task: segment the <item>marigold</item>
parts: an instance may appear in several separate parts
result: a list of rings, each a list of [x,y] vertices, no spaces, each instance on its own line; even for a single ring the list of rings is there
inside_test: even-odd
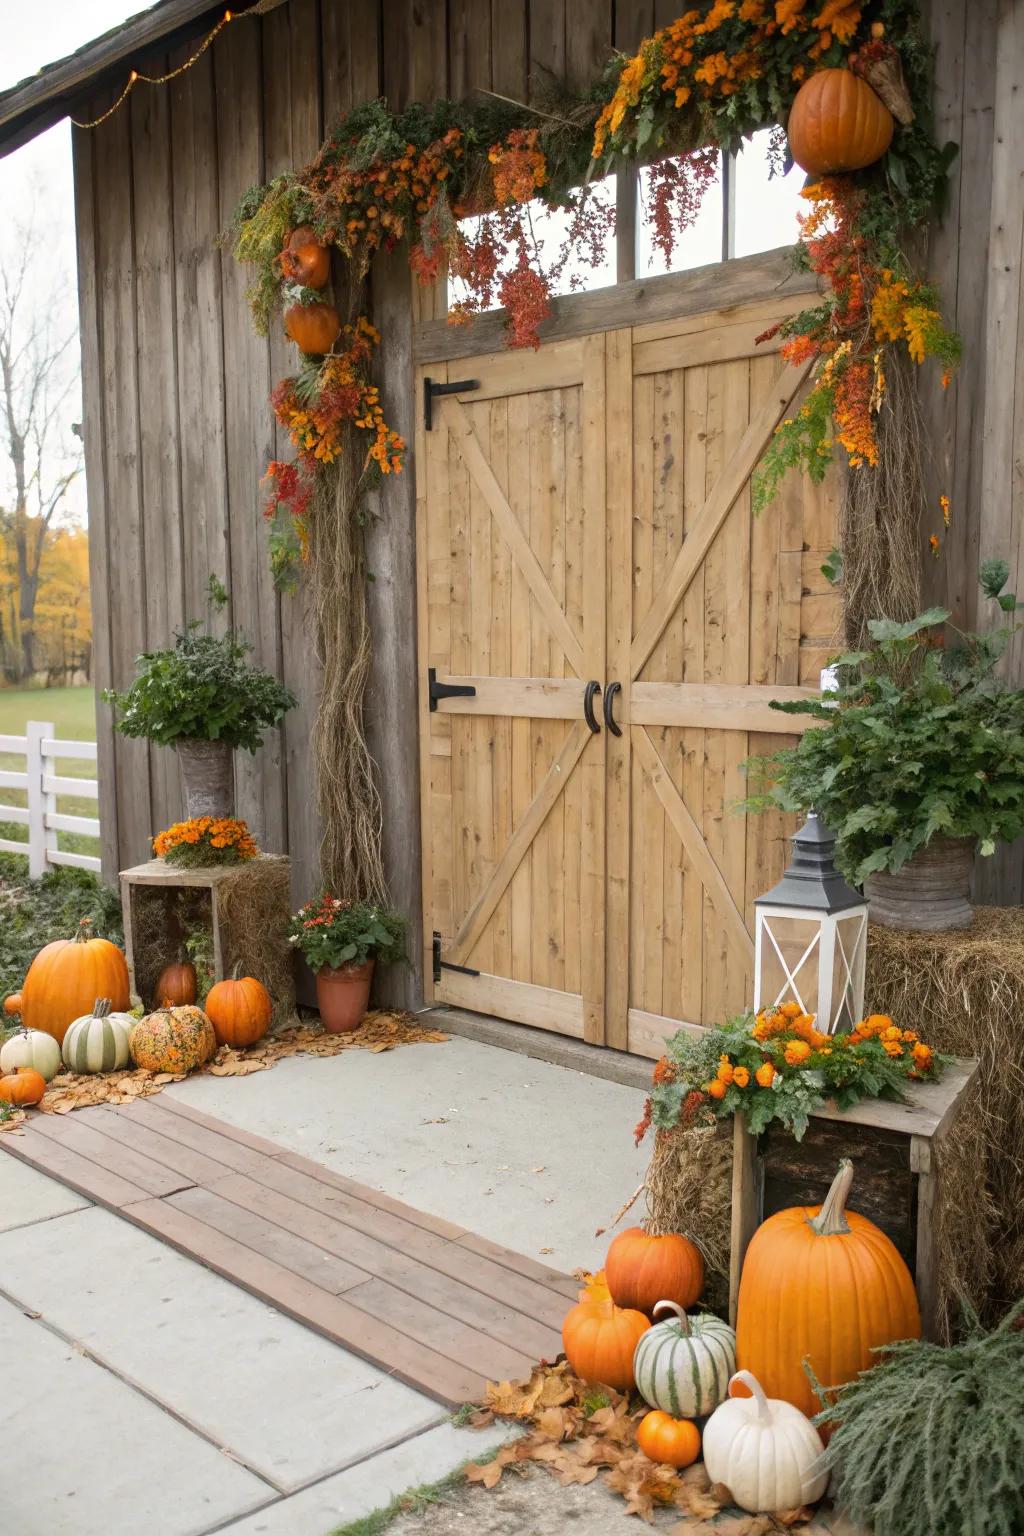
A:
[[[770,1088],[776,1076],[776,1070],[771,1062],[764,1062],[757,1070],[755,1074],[756,1081],[761,1087]]]
[[[788,1043],[785,1048],[784,1055],[786,1063],[792,1066],[796,1066],[807,1060],[812,1052],[809,1044],[802,1040],[795,1040]]]
[[[733,1081],[734,1075],[734,1066],[729,1057],[723,1055],[720,1059],[716,1076],[717,1080],[727,1085]]]
[[[732,1081],[735,1086],[741,1089],[748,1087],[750,1077],[749,1070],[743,1066],[737,1066],[734,1071]]]
[[[703,1091],[715,1100],[719,1100],[723,1099],[727,1091],[727,1085],[717,1078],[703,1087]]]

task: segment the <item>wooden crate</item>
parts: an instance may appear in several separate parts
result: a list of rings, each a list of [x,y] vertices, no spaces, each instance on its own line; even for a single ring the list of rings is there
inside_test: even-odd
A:
[[[240,960],[246,973],[265,983],[273,998],[275,1023],[294,1015],[295,1001],[291,959],[285,936],[290,911],[289,862],[285,856],[263,855],[242,864],[195,869],[176,868],[158,859],[120,873],[126,954],[132,988],[150,1008],[161,1003],[153,990],[161,969],[176,958],[188,926],[208,927],[212,941],[214,979],[227,977]],[[272,910],[266,932],[255,947],[234,931],[227,914],[227,892],[238,890],[237,882],[259,881],[266,886],[270,875]],[[145,929],[155,925],[164,937],[159,948],[145,942]],[[188,911],[188,922],[182,923],[182,907]]]
[[[906,1103],[870,1100],[844,1112],[827,1105],[816,1111],[801,1143],[780,1127],[771,1127],[758,1138],[749,1133],[741,1116],[735,1117],[730,1278],[730,1318],[735,1322],[740,1274],[747,1247],[760,1221],[789,1206],[821,1204],[842,1157],[850,1157],[856,1170],[850,1207],[871,1219],[892,1239],[915,1277],[925,1338],[937,1337],[937,1271],[933,1215],[940,1197],[940,1146],[952,1129],[979,1063],[960,1059],[948,1068],[940,1082],[912,1086]]]

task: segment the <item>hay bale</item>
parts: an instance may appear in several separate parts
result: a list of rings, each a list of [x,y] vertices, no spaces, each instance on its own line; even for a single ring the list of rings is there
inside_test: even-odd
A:
[[[731,1233],[732,1121],[658,1132],[645,1183],[645,1194],[648,1212],[647,1229],[656,1236],[669,1232],[682,1232],[701,1249],[705,1264],[704,1303],[718,1311],[728,1307]]]
[[[976,1090],[941,1154],[942,1191],[940,1219],[942,1261],[941,1292],[953,1308],[960,1292],[978,1306],[986,1320],[993,1321],[1024,1293],[1024,974],[1024,909],[977,908],[972,929],[932,935],[869,926],[866,994],[874,1011],[889,1013],[944,1052],[980,1059]]]

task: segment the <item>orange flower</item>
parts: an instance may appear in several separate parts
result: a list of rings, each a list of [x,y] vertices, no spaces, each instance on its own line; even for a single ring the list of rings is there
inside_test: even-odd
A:
[[[717,1074],[717,1080],[727,1085],[733,1081],[734,1075],[734,1067],[727,1055],[722,1055],[720,1059]]]
[[[922,1042],[918,1042],[912,1046],[912,1054],[916,1065],[923,1069],[927,1069],[932,1064],[933,1054],[931,1048],[926,1044]]]
[[[796,1040],[787,1044],[784,1054],[785,1060],[790,1066],[796,1066],[807,1060],[811,1053],[811,1047],[806,1041]]]
[[[727,1085],[719,1079],[715,1080],[705,1085],[703,1091],[716,1100],[720,1100],[724,1098],[727,1090]]]
[[[737,1066],[734,1070],[732,1080],[735,1086],[742,1089],[747,1087],[749,1083],[749,1073],[748,1069],[742,1066]]]
[[[786,1018],[790,1020],[794,1020],[804,1015],[800,1004],[795,1001],[791,1000],[782,1004],[778,1011]]]
[[[902,1045],[896,1040],[885,1039],[882,1042],[884,1050],[890,1057],[895,1058],[902,1057],[903,1053]]]
[[[776,1075],[776,1070],[771,1062],[764,1062],[757,1070],[755,1074],[757,1083],[762,1087],[767,1088],[771,1087]]]

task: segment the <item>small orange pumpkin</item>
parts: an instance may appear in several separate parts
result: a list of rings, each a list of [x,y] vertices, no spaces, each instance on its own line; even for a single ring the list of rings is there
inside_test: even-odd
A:
[[[39,951],[29,967],[22,989],[22,1020],[26,1028],[42,1030],[52,1035],[61,1045],[67,1029],[76,1018],[91,1012],[97,997],[108,998],[113,1011],[126,1011],[130,1006],[128,969],[123,951],[110,941],[93,936],[90,923],[86,918],[80,924],[74,939],[54,941]]]
[[[606,1282],[612,1298],[621,1307],[634,1308],[651,1315],[658,1302],[664,1299],[674,1302],[685,1310],[699,1298],[704,1284],[704,1265],[700,1250],[686,1237],[677,1232],[653,1237],[638,1226],[621,1232],[610,1245],[605,1264]]]
[[[17,1106],[34,1105],[40,1102],[46,1090],[46,1082],[42,1075],[33,1068],[14,1068],[10,1073],[0,1078],[0,1100]]]
[[[21,1014],[23,1000],[21,992],[16,992],[8,995],[5,999],[3,1005],[4,1014],[11,1018]]]
[[[293,303],[284,312],[284,327],[287,335],[305,355],[318,356],[328,353],[341,331],[341,322],[336,308],[330,304],[319,302],[310,304]]]
[[[865,79],[844,68],[818,70],[804,82],[793,101],[787,128],[790,152],[797,165],[813,176],[850,172],[872,164],[888,151],[894,131],[893,115]]]
[[[280,265],[283,273],[291,281],[306,287],[319,290],[325,286],[330,275],[330,256],[328,248],[317,240],[314,230],[308,224],[293,230],[280,257]]]
[[[698,1458],[701,1446],[701,1436],[696,1424],[686,1419],[677,1419],[662,1410],[655,1410],[645,1415],[637,1429],[636,1436],[638,1446],[650,1460],[678,1468],[689,1466]]]
[[[238,1048],[245,1048],[253,1044],[265,1035],[271,1021],[272,1005],[270,994],[261,982],[251,977],[237,978],[237,966],[235,976],[217,983],[211,989],[205,1001],[206,1012],[213,1026],[218,1046],[226,1044]]]
[[[189,962],[180,960],[165,967],[161,973],[156,986],[156,995],[161,1001],[167,1000],[176,1005],[194,1004],[197,997],[197,977],[195,967]]]
[[[649,1320],[640,1312],[618,1307],[609,1299],[603,1300],[584,1295],[583,1299],[569,1311],[563,1324],[562,1335],[564,1349],[572,1371],[586,1382],[604,1385],[623,1392],[631,1390],[635,1384],[633,1358],[637,1342],[650,1326]]]

